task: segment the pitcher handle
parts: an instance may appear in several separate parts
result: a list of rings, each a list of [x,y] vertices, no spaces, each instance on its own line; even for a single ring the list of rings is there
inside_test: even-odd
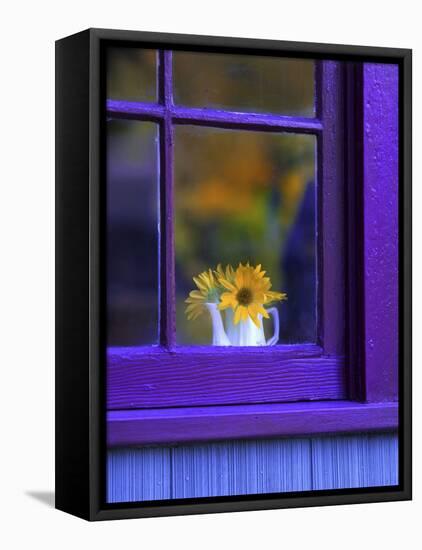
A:
[[[279,313],[277,309],[278,308],[272,307],[267,310],[268,313],[272,315],[273,319],[274,329],[273,336],[267,341],[267,345],[270,346],[276,345],[279,339]]]

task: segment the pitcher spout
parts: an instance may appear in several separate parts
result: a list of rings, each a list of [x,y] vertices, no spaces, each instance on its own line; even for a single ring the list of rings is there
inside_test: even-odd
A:
[[[215,346],[230,346],[231,343],[225,331],[221,313],[216,303],[206,303],[206,306],[210,314],[212,325],[213,340],[212,344]]]

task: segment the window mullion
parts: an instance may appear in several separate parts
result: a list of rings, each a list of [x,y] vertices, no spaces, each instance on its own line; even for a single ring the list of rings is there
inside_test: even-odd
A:
[[[322,346],[326,354],[343,355],[345,351],[345,321],[346,315],[344,289],[345,267],[345,246],[344,223],[345,207],[344,170],[343,77],[341,63],[333,61],[318,62],[316,84],[316,114],[322,125],[322,131],[317,140],[317,264],[318,268],[317,277],[318,285],[317,294],[318,343]]]
[[[173,85],[172,68],[172,51],[162,49],[159,53],[159,101],[164,107],[164,117],[160,124],[160,344],[171,348],[175,343],[175,260],[174,237],[174,199],[173,176],[174,154],[174,135],[171,116],[171,108],[173,104],[172,89]]]

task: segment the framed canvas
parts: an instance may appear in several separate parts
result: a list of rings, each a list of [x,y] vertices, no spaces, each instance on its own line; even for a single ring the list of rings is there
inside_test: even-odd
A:
[[[91,521],[95,520],[411,499],[411,50],[91,29],[56,42],[56,222],[57,226],[56,433],[56,507]]]

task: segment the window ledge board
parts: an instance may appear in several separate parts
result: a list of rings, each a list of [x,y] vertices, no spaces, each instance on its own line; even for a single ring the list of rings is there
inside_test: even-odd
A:
[[[275,404],[175,408],[140,410],[116,410],[107,412],[107,446],[170,444],[215,440],[272,437],[393,430],[398,428],[398,402],[374,403],[361,403],[350,401],[324,401]]]

